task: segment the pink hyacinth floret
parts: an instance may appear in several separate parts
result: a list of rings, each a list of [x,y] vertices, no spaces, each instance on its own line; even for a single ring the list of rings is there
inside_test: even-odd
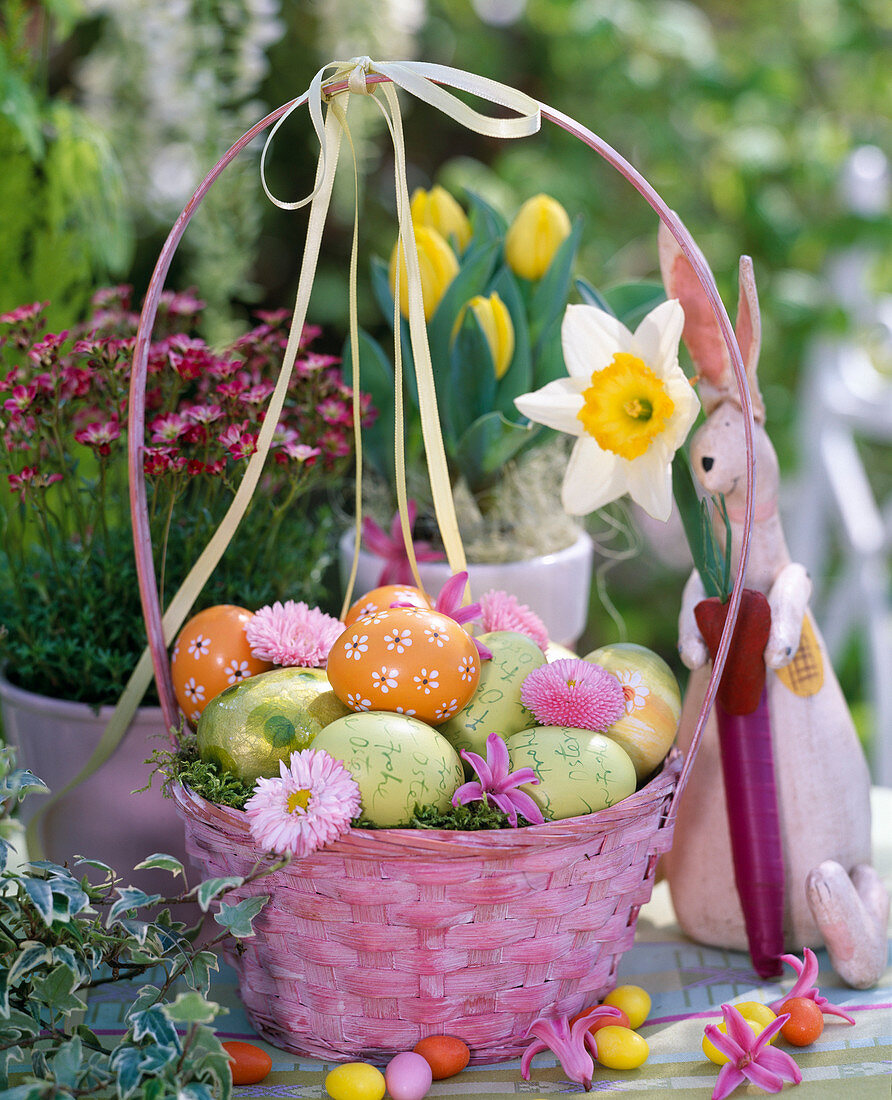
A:
[[[515,789],[524,783],[538,784],[539,780],[532,768],[526,767],[510,772],[510,759],[506,743],[501,736],[494,732],[486,738],[486,761],[475,752],[460,750],[461,757],[469,763],[478,775],[479,780],[466,783],[457,789],[452,798],[453,806],[479,800],[486,802],[491,801],[507,816],[512,827],[518,827],[518,812],[533,824],[542,824],[544,819],[540,809],[532,798],[525,792]]]
[[[363,520],[362,531],[363,542],[372,553],[382,558],[384,563],[377,582],[379,586],[404,584],[413,585],[414,581],[404,542],[400,517],[398,512],[391,521],[389,534],[385,533],[375,521],[367,517]],[[412,540],[416,561],[421,562],[442,560],[443,554],[431,548],[429,542]],[[414,524],[417,513],[417,505],[410,499],[407,503],[407,515],[410,531]]]
[[[799,1067],[790,1055],[768,1044],[790,1018],[788,1013],[780,1015],[756,1035],[743,1015],[733,1005],[723,1004],[722,1009],[727,1033],[723,1034],[715,1024],[707,1024],[704,1030],[706,1038],[730,1060],[721,1067],[712,1096],[712,1100],[724,1100],[738,1085],[747,1081],[770,1093],[780,1092],[786,1080],[796,1085],[803,1079]]]
[[[624,692],[619,680],[605,669],[579,658],[564,658],[534,670],[526,676],[521,688],[521,701],[533,714],[541,725],[565,726],[596,731],[606,729],[620,717],[625,708]]]
[[[344,624],[316,608],[310,608],[306,603],[288,600],[284,604],[278,601],[259,609],[245,627],[247,640],[255,657],[285,667],[324,667],[333,644],[344,630]]]
[[[472,622],[480,618],[482,611],[481,604],[477,601],[462,607],[462,602],[469,577],[468,571],[461,571],[450,578],[443,586],[436,600],[434,610],[451,618],[460,625]],[[491,660],[493,655],[491,650],[478,639],[472,638],[481,660]]]
[[[819,969],[816,955],[810,948],[804,947],[802,962],[796,955],[786,954],[780,956],[782,960],[792,967],[797,973],[796,981],[790,991],[770,1004],[771,1010],[777,1014],[782,1011],[783,1004],[792,997],[801,997],[813,1000],[824,1014],[841,1017],[851,1024],[855,1024],[855,1019],[838,1006],[832,1004],[820,992],[815,984]]]
[[[361,799],[358,784],[341,762],[322,750],[307,749],[291,754],[289,766],[280,761],[280,777],[258,779],[251,797],[245,806],[252,836],[259,848],[283,855],[290,854],[300,859],[334,841],[349,830],[352,820],[359,814]]]
[[[566,1016],[550,1019],[542,1017],[533,1022],[527,1032],[527,1037],[532,1036],[536,1039],[526,1048],[521,1060],[521,1074],[524,1080],[530,1080],[530,1066],[533,1056],[548,1048],[556,1055],[569,1079],[583,1085],[586,1092],[591,1091],[594,1060],[597,1056],[596,1038],[589,1029],[597,1020],[619,1020],[620,1011],[612,1006],[595,1006],[571,1024]]]
[[[491,590],[482,596],[480,601],[483,632],[510,631],[524,634],[531,638],[544,652],[548,645],[548,635],[544,624],[537,614],[526,605],[520,604],[515,596],[500,590]]]

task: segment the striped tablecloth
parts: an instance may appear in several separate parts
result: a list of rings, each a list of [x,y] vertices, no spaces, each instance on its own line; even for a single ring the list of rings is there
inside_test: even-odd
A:
[[[644,986],[653,998],[652,1012],[640,1031],[650,1045],[650,1057],[642,1069],[623,1072],[596,1068],[592,1092],[649,1095],[666,1092],[703,1100],[711,1095],[718,1070],[703,1057],[700,1044],[705,1023],[719,1020],[721,1003],[745,1000],[771,1001],[792,985],[794,975],[789,970],[780,984],[762,982],[753,974],[747,955],[697,946],[684,938],[675,923],[666,884],[661,882],[640,915],[635,946],[623,957],[619,980]],[[845,1007],[857,1020],[855,1027],[829,1016],[821,1039],[811,1047],[792,1051],[804,1075],[795,1092],[796,1100],[853,1100],[892,1097],[892,964],[878,987],[867,992],[849,989],[831,972],[825,952],[818,953],[821,969],[818,985],[831,1001]],[[236,1088],[237,1097],[284,1097],[296,1100],[325,1100],[323,1081],[332,1064],[298,1057],[270,1046],[256,1037],[238,998],[234,972],[225,968],[214,984],[211,996],[230,1011],[217,1019],[222,1038],[248,1039],[267,1049],[272,1057],[272,1073],[259,1085]],[[428,1096],[485,1098],[583,1096],[579,1086],[566,1080],[558,1062],[546,1052],[534,1058],[531,1082],[522,1081],[518,1061],[471,1069],[433,1085]],[[93,993],[85,1022],[99,1034],[120,1032],[130,994],[126,987],[106,986]],[[875,862],[892,890],[892,790],[874,790]],[[753,1086],[738,1088],[733,1097],[767,1095]]]

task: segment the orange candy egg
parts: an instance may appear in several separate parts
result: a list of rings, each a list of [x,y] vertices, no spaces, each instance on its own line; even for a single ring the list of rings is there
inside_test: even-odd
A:
[[[232,605],[216,605],[198,613],[182,629],[172,651],[171,670],[174,691],[178,704],[190,723],[194,726],[208,702],[226,688],[274,667],[270,663],[253,657],[245,633],[245,626],[253,616],[248,609]]]
[[[260,1082],[271,1072],[272,1060],[269,1054],[254,1044],[242,1041],[226,1041],[221,1044],[229,1058],[233,1084],[237,1086],[254,1084]]]
[[[344,620],[345,624],[349,626],[358,619],[389,608],[395,603],[428,609],[432,606],[428,597],[421,589],[407,585],[387,585],[373,589],[352,604]]]
[[[442,1080],[456,1075],[467,1066],[470,1058],[470,1050],[466,1043],[458,1037],[446,1035],[436,1035],[423,1038],[414,1046],[413,1051],[421,1055],[431,1067],[433,1080]]]
[[[480,674],[480,660],[472,639],[452,618],[437,612],[413,607],[386,609],[358,619],[348,627],[335,643],[329,656],[326,671],[335,694],[354,711],[391,711],[413,716],[434,726],[444,722],[466,704],[476,689]]]

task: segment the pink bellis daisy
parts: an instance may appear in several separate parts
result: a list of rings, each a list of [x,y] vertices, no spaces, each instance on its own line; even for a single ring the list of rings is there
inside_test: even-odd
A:
[[[777,1014],[783,1011],[783,1004],[792,997],[801,997],[813,1000],[824,1014],[837,1016],[854,1025],[855,1019],[838,1006],[832,1004],[823,996],[815,985],[819,967],[815,953],[805,946],[802,961],[796,956],[788,953],[779,957],[797,972],[797,979],[790,991],[769,1004],[770,1009]]]
[[[291,753],[289,766],[280,761],[280,777],[258,779],[251,797],[245,806],[252,836],[260,849],[302,858],[346,833],[360,809],[361,801],[358,784],[341,762],[322,750],[308,749]]]
[[[554,725],[596,731],[606,729],[620,717],[625,708],[624,692],[619,680],[605,669],[579,658],[564,658],[538,668],[527,675],[521,687],[521,701],[533,713],[540,725]]]
[[[798,1085],[802,1078],[801,1071],[790,1055],[768,1044],[790,1018],[789,1014],[781,1014],[756,1035],[740,1012],[731,1005],[723,1004],[722,1008],[727,1034],[722,1034],[717,1025],[709,1024],[704,1028],[707,1039],[730,1060],[720,1069],[711,1100],[723,1100],[733,1092],[738,1085],[747,1081],[770,1093],[780,1092],[786,1080]]]
[[[461,750],[460,756],[469,763],[478,775],[479,780],[466,783],[457,789],[451,799],[454,806],[477,800],[490,801],[506,814],[512,827],[518,827],[517,813],[521,813],[532,824],[542,824],[544,819],[540,809],[529,795],[517,789],[523,783],[538,784],[539,780],[532,768],[526,767],[510,773],[510,758],[504,739],[496,733],[491,733],[486,740],[486,761],[476,753]]]
[[[571,1024],[566,1016],[555,1019],[539,1018],[531,1024],[526,1037],[533,1036],[534,1040],[526,1049],[521,1060],[521,1074],[524,1080],[530,1080],[530,1066],[533,1056],[548,1048],[556,1055],[569,1079],[583,1085],[586,1092],[591,1091],[594,1066],[593,1056],[598,1057],[595,1037],[589,1029],[597,1020],[619,1021],[620,1011],[611,1006],[595,1006]]]
[[[279,601],[259,609],[245,626],[245,633],[253,655],[258,659],[270,661],[279,666],[324,667],[333,644],[345,629],[341,622],[316,608],[309,608],[306,603],[288,600],[283,604]]]
[[[501,590],[491,590],[483,595],[480,601],[483,632],[512,631],[524,634],[531,638],[544,652],[548,645],[548,635],[544,624],[537,614],[527,606],[519,603],[515,596]]]

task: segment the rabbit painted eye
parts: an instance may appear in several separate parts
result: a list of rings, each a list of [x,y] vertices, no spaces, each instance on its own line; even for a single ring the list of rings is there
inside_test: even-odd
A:
[[[701,460],[701,464],[705,472],[709,472],[712,468],[714,464],[714,458],[710,457],[703,457]]]

